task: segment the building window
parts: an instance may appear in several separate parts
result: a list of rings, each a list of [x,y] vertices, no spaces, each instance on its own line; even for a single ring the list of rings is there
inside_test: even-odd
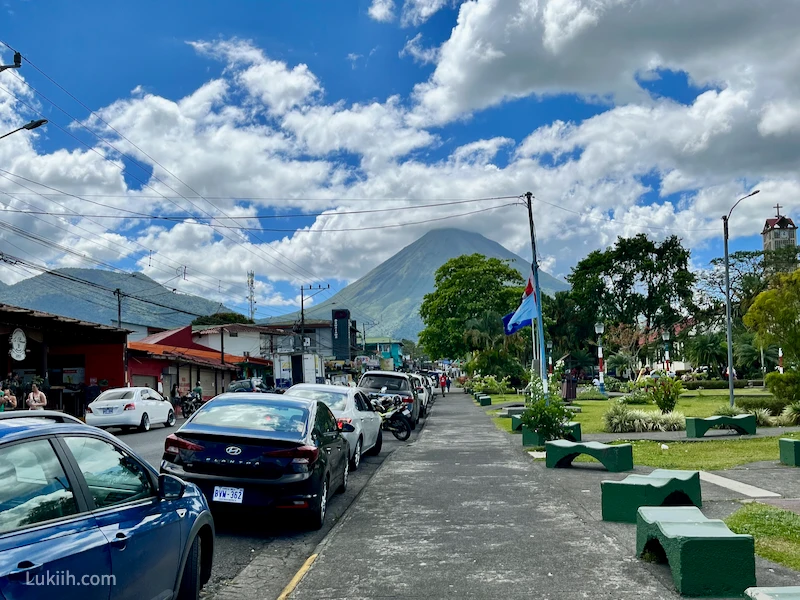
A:
[[[230,331],[232,332],[229,332],[229,337],[238,337],[238,332],[234,331]]]

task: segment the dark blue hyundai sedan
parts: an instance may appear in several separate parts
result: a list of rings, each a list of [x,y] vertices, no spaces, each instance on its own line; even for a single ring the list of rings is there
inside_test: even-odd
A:
[[[60,600],[155,599],[197,600],[202,585],[210,579],[214,545],[214,523],[204,496],[196,487],[170,475],[161,475],[114,436],[60,413],[20,411],[0,414],[0,600],[37,600],[50,597]]]

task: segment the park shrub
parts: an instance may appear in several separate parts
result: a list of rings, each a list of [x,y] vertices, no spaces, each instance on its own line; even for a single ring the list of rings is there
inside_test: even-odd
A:
[[[769,395],[738,395],[734,397],[737,406],[750,412],[760,409],[766,409],[774,416],[779,415],[790,402],[788,400]]]
[[[685,417],[682,413],[674,411],[669,413],[663,413],[638,409],[633,409],[626,405],[618,402],[613,404],[603,416],[604,430],[610,433],[624,433],[658,431],[680,431],[685,429]]]
[[[662,413],[668,413],[674,410],[682,390],[682,382],[678,379],[666,377],[660,377],[650,386],[648,386],[648,393],[652,402],[660,409]]]
[[[735,416],[747,413],[747,411],[735,405],[731,406],[728,404],[722,404],[715,410],[714,415],[717,416]]]
[[[793,426],[800,425],[800,402],[795,402],[785,407],[780,416],[780,424],[787,426]]]
[[[607,392],[619,392],[623,391],[624,382],[612,376],[606,376],[604,379],[604,385]]]
[[[709,389],[728,389],[728,380],[698,380],[696,381],[689,381],[683,382],[683,388],[686,390]],[[747,387],[747,381],[743,380],[734,380],[734,388],[741,389]]]
[[[547,401],[543,395],[541,380],[538,380],[538,386],[534,385],[534,393],[521,417],[522,424],[532,431],[538,434],[544,441],[563,438],[565,434],[565,426],[573,414],[564,404],[560,398],[551,398]]]
[[[777,398],[785,401],[785,405],[792,404],[796,402],[800,402],[800,374],[793,372],[788,372],[782,373],[776,372],[772,372],[767,374],[765,381],[767,389]]]
[[[773,417],[769,409],[765,408],[757,408],[747,411],[756,417],[756,423],[757,427],[770,427],[775,425],[775,417]]]
[[[607,396],[603,394],[596,387],[592,386],[581,390],[577,395],[577,399],[582,401],[585,400],[608,400]]]
[[[651,395],[645,390],[643,386],[635,386],[629,393],[624,396],[620,397],[619,401],[624,404],[629,405],[646,405],[652,403]]]

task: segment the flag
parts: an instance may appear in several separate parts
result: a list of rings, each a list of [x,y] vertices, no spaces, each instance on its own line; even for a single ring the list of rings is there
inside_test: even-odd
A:
[[[520,305],[516,311],[507,315],[503,319],[504,327],[506,335],[511,335],[525,326],[531,326],[533,319],[537,318],[538,309],[537,304],[537,298],[535,289],[533,272],[531,272]]]

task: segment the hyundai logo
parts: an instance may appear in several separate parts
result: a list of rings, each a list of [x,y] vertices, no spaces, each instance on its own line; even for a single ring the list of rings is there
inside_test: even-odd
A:
[[[240,447],[234,446],[230,446],[226,448],[226,452],[230,455],[235,456],[237,456],[241,454],[242,450]]]

